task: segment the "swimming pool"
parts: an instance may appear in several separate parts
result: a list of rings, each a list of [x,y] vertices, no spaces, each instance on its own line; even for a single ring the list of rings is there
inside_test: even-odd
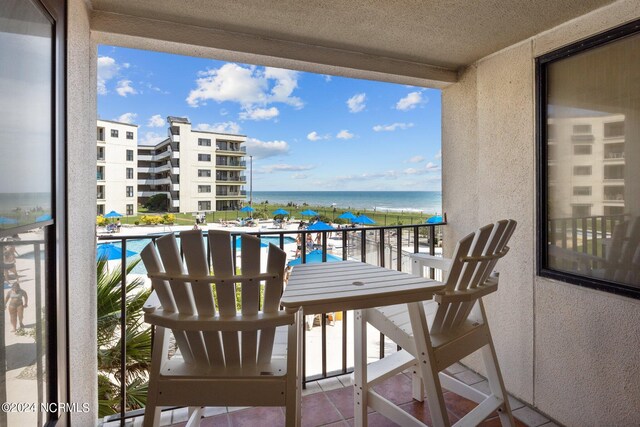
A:
[[[138,255],[151,240],[152,239],[134,239],[130,240],[127,240],[126,247],[127,251],[135,252],[137,254],[127,257],[127,262],[130,262],[140,258]],[[270,243],[278,246],[280,240],[279,236],[261,236],[261,243],[266,247]],[[146,275],[147,273],[143,263],[139,262],[130,273],[137,274],[141,274]],[[288,236],[284,236],[284,245],[295,243],[296,239]],[[241,238],[236,238],[236,249],[241,250]],[[120,242],[113,241],[113,245],[119,248],[121,247]],[[177,238],[179,244],[179,238]]]

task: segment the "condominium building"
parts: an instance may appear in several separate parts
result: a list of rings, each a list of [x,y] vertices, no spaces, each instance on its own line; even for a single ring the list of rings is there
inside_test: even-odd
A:
[[[124,215],[137,215],[137,153],[138,129],[137,125],[106,120],[97,120],[97,163],[96,167],[97,183],[97,214],[102,215],[113,210]]]
[[[548,120],[547,134],[548,132],[547,163],[550,192],[553,196],[550,201],[550,212],[554,218],[602,216],[621,215],[625,213],[625,201],[631,190],[625,186],[625,115],[597,115],[595,116],[552,118]]]
[[[189,119],[169,116],[167,120],[169,125],[167,138],[152,146],[138,146],[138,202],[144,205],[153,195],[162,194],[167,195],[167,211],[186,213],[228,210],[237,210],[247,195],[243,187],[246,182],[246,164],[245,159],[246,149],[243,145],[246,141],[246,136],[193,130]]]

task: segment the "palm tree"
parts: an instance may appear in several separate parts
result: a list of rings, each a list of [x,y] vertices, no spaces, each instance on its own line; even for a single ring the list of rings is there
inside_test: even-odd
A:
[[[97,338],[98,372],[99,417],[120,412],[121,366],[120,350],[122,342],[122,333],[120,324],[121,292],[122,275],[120,266],[108,270],[106,260],[99,260],[97,264]],[[142,307],[150,292],[143,289],[143,279],[137,278],[125,284],[126,292],[126,331],[124,335],[126,348],[126,375],[125,379],[126,399],[125,405],[128,410],[145,407],[148,381],[148,372],[151,361],[151,328],[143,322]],[[126,273],[129,274],[140,260],[129,263],[126,267]]]

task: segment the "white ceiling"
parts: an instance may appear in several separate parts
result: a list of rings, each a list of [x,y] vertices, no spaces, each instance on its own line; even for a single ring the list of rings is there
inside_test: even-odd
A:
[[[113,23],[122,18],[129,20],[128,28],[134,33],[140,18],[154,21],[158,25],[163,21],[183,28],[215,30],[218,34],[255,41],[231,46],[234,50],[251,52],[252,45],[261,46],[265,42],[280,43],[283,58],[287,56],[287,50],[295,48],[321,52],[333,51],[361,55],[369,59],[376,58],[438,69],[457,70],[499,50],[612,2],[611,0],[345,0],[92,0],[95,21],[100,32],[118,31]],[[209,46],[223,48],[208,41]],[[279,56],[277,51],[268,55]]]

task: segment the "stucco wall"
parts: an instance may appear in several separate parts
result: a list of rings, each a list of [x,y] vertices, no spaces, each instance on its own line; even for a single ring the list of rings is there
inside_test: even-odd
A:
[[[535,277],[535,146],[534,59],[541,54],[640,17],[640,3],[630,1],[620,1],[481,60],[463,72],[459,83],[443,90],[443,204],[450,221],[445,234],[446,253],[450,253],[455,240],[481,224],[508,217],[516,219],[519,224],[510,244],[511,252],[498,266],[501,273],[500,291],[485,299],[507,387],[514,394],[564,424],[572,426],[640,425],[640,301]],[[468,359],[467,363],[482,372],[478,359]]]
[[[90,39],[89,11],[84,0],[70,0],[68,4],[67,69],[67,138],[68,240],[69,354],[70,364],[69,369],[71,402],[90,403],[92,409],[87,413],[80,412],[71,414],[71,425],[87,426],[96,424],[97,415],[96,307],[95,232],[95,207],[96,195],[95,173],[96,153],[95,143],[96,133],[96,50]]]

